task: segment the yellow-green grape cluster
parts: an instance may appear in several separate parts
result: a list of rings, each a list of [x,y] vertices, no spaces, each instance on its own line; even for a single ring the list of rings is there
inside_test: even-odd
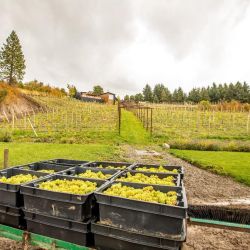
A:
[[[143,188],[135,188],[123,185],[120,183],[116,183],[118,184],[114,184],[109,188],[103,192],[104,194],[113,196],[117,196],[129,199],[138,200],[142,201],[158,203],[172,205],[177,205],[177,193],[174,191],[170,191],[166,193],[156,190],[151,186],[147,186]]]
[[[140,171],[153,172],[157,172],[170,173],[168,172],[173,173],[178,173],[178,170],[176,169],[170,170],[166,169],[162,166],[158,166],[160,167],[149,167],[151,168],[143,167],[139,167],[134,170]]]
[[[55,173],[55,170],[43,169],[39,170],[36,172],[46,173],[51,174]]]
[[[19,174],[8,178],[4,176],[0,178],[0,182],[11,184],[15,184],[16,185],[26,183],[37,179],[38,177],[34,175],[28,174]]]
[[[39,183],[39,188],[42,189],[58,192],[63,192],[67,193],[83,195],[94,191],[96,189],[97,185],[97,183],[88,181],[77,180],[73,179],[74,180],[70,180],[62,179],[64,180],[58,179],[57,180],[47,181],[40,184]]]
[[[100,165],[96,168],[100,168],[104,169],[102,168],[108,169],[112,169],[110,170],[115,169],[121,169],[122,170],[126,168],[126,166],[111,166],[111,165],[104,167],[101,165]]]
[[[100,171],[96,172],[94,172],[90,170],[86,170],[86,171],[80,174],[76,175],[78,177],[88,178],[99,179],[107,179],[113,175],[109,174],[104,174]]]
[[[153,184],[161,185],[176,186],[174,177],[173,176],[163,177],[165,178],[160,178],[156,175],[152,175],[148,176],[141,173],[137,173],[133,175],[129,172],[126,175],[117,179],[119,181],[130,182],[139,183],[150,184],[155,185]]]

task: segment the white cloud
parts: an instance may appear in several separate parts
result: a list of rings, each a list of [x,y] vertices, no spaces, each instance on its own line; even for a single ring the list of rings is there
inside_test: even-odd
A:
[[[27,63],[27,69],[25,80],[31,80],[35,78],[44,82],[63,87],[68,83],[76,84],[79,89],[88,90],[96,83],[102,84],[107,90],[113,91],[122,95],[127,93],[131,94],[141,91],[145,84],[165,83],[172,90],[178,86],[182,86],[187,92],[194,86],[203,86],[213,82],[250,81],[250,73],[248,65],[250,37],[249,29],[250,23],[250,11],[248,0],[189,0],[185,1],[179,0],[57,0],[11,0],[0,0],[0,43],[4,43],[11,30],[15,29],[20,37]]]

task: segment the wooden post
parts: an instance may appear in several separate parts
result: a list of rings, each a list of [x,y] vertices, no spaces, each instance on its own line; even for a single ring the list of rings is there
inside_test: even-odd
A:
[[[37,138],[38,136],[36,132],[35,129],[32,124],[32,123],[28,117],[28,120],[34,133]]]
[[[148,106],[147,108],[147,122],[146,127],[147,125],[147,132],[148,130],[148,119],[149,121],[148,112]]]
[[[151,108],[151,130],[150,131],[152,137],[153,127],[153,108]]]
[[[247,133],[249,133],[249,126],[250,116],[250,112],[249,112],[247,120]]]
[[[8,149],[4,149],[4,163],[3,167],[4,169],[8,168],[9,154],[9,150]]]
[[[8,123],[9,123],[9,121],[8,117],[5,112],[4,110],[3,113]]]
[[[121,110],[120,103],[118,103],[118,126],[119,136],[121,133]]]
[[[12,111],[12,127],[13,131],[15,127],[15,120],[14,111]]]

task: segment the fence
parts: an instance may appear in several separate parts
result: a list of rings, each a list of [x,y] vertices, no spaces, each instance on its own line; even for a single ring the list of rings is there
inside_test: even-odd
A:
[[[153,129],[153,108],[146,106],[145,106],[138,104],[127,103],[123,102],[125,103],[119,103],[118,106],[119,127],[119,133],[120,135],[121,125],[121,109],[123,108],[133,113],[141,122],[143,126],[150,134],[152,137]]]

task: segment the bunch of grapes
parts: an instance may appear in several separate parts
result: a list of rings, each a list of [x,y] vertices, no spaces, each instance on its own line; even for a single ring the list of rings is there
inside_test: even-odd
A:
[[[126,166],[114,166],[108,165],[110,166],[106,166],[105,169],[118,169],[122,170],[126,168]],[[96,168],[105,168],[101,165],[100,165]]]
[[[100,171],[96,172],[94,172],[90,170],[86,170],[86,171],[80,174],[76,175],[78,177],[86,178],[101,179],[107,179],[113,175],[109,174],[104,174]]]
[[[143,201],[150,202],[165,204],[170,205],[177,205],[177,193],[174,191],[170,191],[166,193],[156,190],[151,186],[147,186],[143,188],[135,188],[123,185],[120,183],[116,183],[118,184],[114,184],[109,188],[103,192],[104,194],[114,196],[118,196],[124,198]]]
[[[77,180],[73,179],[72,180],[60,179],[55,179],[57,180],[46,181],[39,184],[39,188],[41,189],[53,191],[58,192],[62,192],[74,194],[83,195],[94,191],[97,187],[97,183],[88,181]]]
[[[36,172],[46,173],[51,174],[55,173],[55,170],[43,169],[39,170]]]
[[[126,176],[118,178],[117,180],[120,181],[128,182],[141,183],[150,184],[155,185],[153,184],[161,185],[176,186],[174,177],[173,176],[169,176],[164,178],[160,178],[156,175],[152,175],[148,176],[141,173],[137,173],[134,175],[132,175],[129,171],[126,175]]]
[[[16,185],[26,183],[37,179],[38,177],[34,175],[28,174],[19,174],[8,178],[4,176],[0,178],[0,182],[6,183],[9,184],[14,184]]]
[[[166,169],[162,166],[158,166],[160,167],[149,167],[151,168],[143,167],[139,167],[135,169],[138,171],[152,172],[156,172],[169,173],[178,173],[178,170],[176,169],[170,170]]]

